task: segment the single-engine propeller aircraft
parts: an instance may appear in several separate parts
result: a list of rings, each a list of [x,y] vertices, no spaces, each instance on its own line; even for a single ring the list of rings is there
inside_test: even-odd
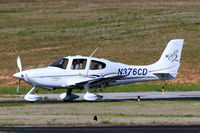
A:
[[[15,73],[13,76],[19,79],[19,84],[21,79],[34,86],[25,96],[25,100],[30,101],[37,101],[43,99],[43,97],[31,93],[38,87],[49,90],[62,88],[60,89],[66,88],[67,92],[60,95],[60,98],[65,101],[73,100],[79,97],[71,93],[73,89],[85,89],[86,93],[83,97],[85,100],[94,101],[102,98],[102,96],[90,92],[90,88],[100,88],[104,89],[106,87],[124,84],[139,82],[148,81],[163,80],[167,80],[174,79],[177,75],[179,66],[180,66],[181,53],[184,40],[182,39],[176,39],[170,41],[161,56],[159,60],[155,63],[150,65],[142,66],[138,66],[123,64],[124,63],[113,62],[105,59],[92,57],[96,50],[89,57],[77,55],[78,56],[70,56],[61,58],[52,63],[48,67],[33,69],[22,71],[22,67],[20,58],[18,55],[17,61],[17,65],[20,72]]]

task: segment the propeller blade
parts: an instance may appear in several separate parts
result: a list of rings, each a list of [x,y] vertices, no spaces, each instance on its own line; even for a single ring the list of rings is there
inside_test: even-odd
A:
[[[16,93],[19,94],[20,84],[21,80],[20,78],[18,84],[17,88]]]
[[[20,56],[18,56],[17,59],[17,66],[20,72],[22,71],[22,66]]]

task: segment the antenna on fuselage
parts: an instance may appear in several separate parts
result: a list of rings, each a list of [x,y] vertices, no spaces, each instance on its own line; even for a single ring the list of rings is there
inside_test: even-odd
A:
[[[88,59],[89,63],[89,66],[87,70],[86,71],[86,76],[88,76],[89,69],[91,62],[91,58],[94,54],[95,54],[99,47],[97,48],[93,51],[93,53],[89,56],[90,58]]]
[[[100,47],[96,48],[92,54],[89,56],[92,57],[94,55],[99,48]]]

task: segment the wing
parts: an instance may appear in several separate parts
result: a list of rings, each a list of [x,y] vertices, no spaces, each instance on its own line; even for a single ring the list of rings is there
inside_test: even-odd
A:
[[[104,77],[96,79],[92,81],[87,82],[89,83],[91,87],[97,87],[101,85],[102,84],[109,85],[110,82],[115,82],[113,81],[118,80],[127,76],[128,75],[116,75],[114,76],[105,77],[104,79]]]
[[[78,84],[77,82],[70,87],[76,88],[76,87],[80,88],[84,88],[82,87],[86,84],[89,84],[91,88],[96,87],[100,87],[102,84],[107,85],[111,82],[115,82],[113,81],[118,80],[127,76],[128,75],[114,75],[116,76],[102,77],[96,78],[80,77],[80,79],[85,79],[83,80],[79,80]]]

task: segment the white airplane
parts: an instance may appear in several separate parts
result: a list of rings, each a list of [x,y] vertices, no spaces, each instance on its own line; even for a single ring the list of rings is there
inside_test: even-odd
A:
[[[184,40],[182,39],[176,39],[170,41],[162,54],[160,58],[156,63],[149,65],[143,66],[139,66],[129,65],[121,63],[111,61],[101,58],[96,58],[92,57],[96,50],[89,57],[77,55],[78,56],[70,56],[61,58],[52,63],[48,67],[33,69],[22,71],[22,67],[20,58],[18,55],[17,61],[17,65],[20,72],[14,74],[13,76],[30,84],[34,86],[25,96],[25,100],[30,101],[37,101],[43,99],[43,97],[31,93],[38,87],[49,90],[62,88],[60,89],[66,88],[67,92],[60,95],[60,98],[65,101],[73,100],[79,97],[71,93],[73,89],[85,89],[86,93],[83,98],[86,100],[92,101],[102,98],[102,96],[90,92],[90,88],[100,88],[104,89],[106,87],[145,81],[165,80],[174,79],[177,75],[179,66],[180,66],[181,53]]]

